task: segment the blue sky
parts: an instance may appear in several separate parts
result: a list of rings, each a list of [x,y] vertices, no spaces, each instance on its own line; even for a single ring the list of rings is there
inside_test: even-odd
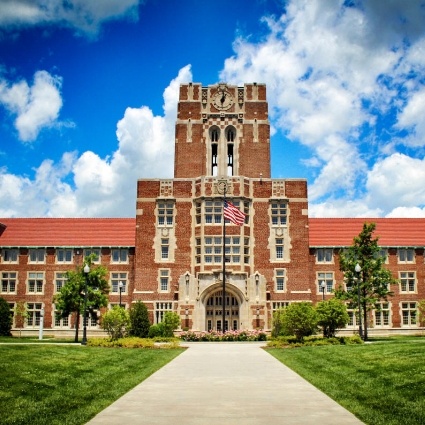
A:
[[[50,216],[54,217],[105,216],[132,217],[135,213],[136,182],[138,178],[169,178],[173,175],[174,129],[179,84],[192,81],[208,85],[223,81],[233,84],[256,82],[267,84],[272,132],[272,178],[307,178],[309,186],[309,215],[319,217],[425,217],[425,1],[248,0],[102,0],[0,0],[0,217]]]

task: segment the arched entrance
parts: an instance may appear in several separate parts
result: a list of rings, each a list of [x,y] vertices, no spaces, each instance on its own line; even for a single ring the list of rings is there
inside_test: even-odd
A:
[[[208,297],[205,304],[206,316],[206,322],[205,327],[207,331],[215,330],[219,331],[223,330],[222,324],[223,292],[222,290],[217,290]],[[231,292],[227,290],[225,300],[225,316],[224,331],[230,330],[237,330],[240,326],[240,307],[238,298]]]

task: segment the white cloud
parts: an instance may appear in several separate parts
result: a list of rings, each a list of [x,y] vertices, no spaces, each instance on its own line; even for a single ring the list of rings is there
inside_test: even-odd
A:
[[[7,28],[13,28],[27,26],[51,24],[63,25],[74,28],[77,32],[86,34],[91,36],[96,35],[101,24],[105,21],[121,18],[125,16],[136,20],[138,16],[138,6],[141,0],[106,0],[98,1],[76,0],[68,0],[65,2],[62,0],[2,0],[0,3],[0,27]]]
[[[0,103],[12,114],[16,116],[14,124],[20,139],[25,142],[30,142],[35,140],[42,129],[51,127],[56,124],[62,104],[62,100],[60,91],[62,82],[60,77],[51,75],[46,71],[37,71],[34,76],[34,81],[32,87],[24,80],[11,84],[5,80],[0,80]]]

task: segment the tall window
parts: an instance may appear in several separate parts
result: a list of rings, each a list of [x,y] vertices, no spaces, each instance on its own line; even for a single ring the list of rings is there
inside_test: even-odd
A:
[[[284,242],[283,238],[276,238],[276,258],[279,259],[283,259],[284,253]]]
[[[286,201],[273,201],[271,204],[271,215],[272,225],[275,226],[285,226],[287,222],[287,205]]]
[[[166,202],[160,201],[162,202],[158,202],[158,225],[161,226],[172,226],[173,224],[174,206],[174,202],[168,201],[170,202]]]
[[[284,291],[285,289],[285,269],[275,269],[275,283],[276,291]]]
[[[316,249],[316,262],[321,263],[331,263],[333,258],[333,249],[331,248],[320,248]]]
[[[169,282],[170,284],[170,273],[168,269],[160,269],[159,272],[159,280],[160,292],[169,292],[170,287]]]
[[[169,239],[167,238],[161,238],[161,259],[165,260],[169,258]]]
[[[413,248],[399,248],[398,251],[398,262],[401,263],[413,263],[415,259],[415,252]]]
[[[125,272],[117,273],[119,272],[114,272],[112,273],[111,274],[111,292],[114,293],[119,293],[120,282],[122,282],[122,288],[120,292],[125,293],[127,289],[127,273]]]
[[[1,276],[1,292],[4,293],[15,293],[16,291],[17,273],[15,272],[2,272]]]
[[[416,326],[417,324],[417,309],[416,302],[403,302],[402,305],[402,325],[405,326]]]
[[[333,289],[334,283],[333,272],[320,272],[317,274],[318,280],[318,293],[323,293],[322,286],[323,281],[325,284],[325,293],[331,293]]]
[[[30,327],[36,327],[40,325],[41,312],[42,308],[42,303],[27,303],[27,325]]]
[[[72,261],[72,249],[57,249],[56,254],[56,258],[58,263],[71,263]]]
[[[57,310],[54,310],[54,327],[59,328],[69,328],[70,320],[70,316],[64,317],[62,318]]]
[[[205,237],[203,246],[200,246],[201,242],[201,238],[196,238],[197,245],[196,247],[197,263],[203,262],[209,264],[221,264],[223,260],[223,244],[222,237],[216,236],[212,236],[210,237]],[[226,246],[225,259],[226,263],[241,263],[241,238],[238,236],[230,236],[226,238]]]
[[[173,303],[171,302],[156,302],[155,305],[155,323],[159,323],[163,321],[164,314],[168,311],[172,312],[173,310]]]
[[[65,285],[67,279],[66,277],[66,273],[60,272],[56,272],[55,275],[55,291],[58,292],[62,289],[61,288]]]
[[[28,275],[28,293],[32,293],[34,294],[43,292],[44,274],[43,272],[30,272]]]
[[[128,249],[124,248],[120,248],[122,249],[112,249],[112,262],[115,263],[127,263],[128,261]]]
[[[18,249],[3,249],[2,252],[2,262],[5,263],[17,263],[18,261]]]
[[[208,200],[206,201],[205,202],[205,216],[204,214],[206,224],[221,224],[223,211],[222,212],[223,206],[223,201],[221,200]]]
[[[382,302],[377,304],[377,308],[375,308],[374,312],[375,326],[389,326],[390,322],[390,310],[389,303],[385,302]]]
[[[406,293],[416,292],[416,273],[414,272],[400,272],[400,291]]]
[[[29,262],[32,263],[44,263],[45,261],[45,249],[43,248],[39,248],[35,249],[29,249]]]

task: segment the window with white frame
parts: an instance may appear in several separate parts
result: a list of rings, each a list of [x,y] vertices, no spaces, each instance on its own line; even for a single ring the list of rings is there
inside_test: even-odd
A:
[[[346,327],[351,328],[355,328],[357,325],[356,313],[355,311],[351,309],[347,309],[347,313],[349,318],[349,320],[346,326]]]
[[[112,272],[111,275],[111,292],[114,293],[119,293],[120,283],[121,282],[122,282],[121,291],[122,293],[126,293],[127,289],[127,273],[125,272]]]
[[[416,326],[417,324],[417,307],[416,302],[402,302],[401,304],[402,320],[402,325],[405,326]]]
[[[245,237],[244,240],[244,262],[245,264],[249,264],[250,260],[250,248],[249,237]]]
[[[414,263],[415,259],[415,250],[412,248],[399,248],[398,251],[398,262],[401,263]]]
[[[55,275],[55,292],[59,292],[61,289],[65,284],[67,280],[66,273],[62,272],[56,272]]]
[[[277,200],[271,202],[271,218],[272,226],[286,226],[287,222],[287,201],[281,201]]]
[[[27,326],[30,327],[36,327],[40,326],[40,321],[42,310],[42,303],[27,303],[27,307],[26,311],[27,315]]]
[[[63,249],[61,248],[56,250],[56,259],[57,263],[70,263],[72,262],[73,250],[71,249]]]
[[[400,292],[407,293],[415,293],[416,291],[416,272],[415,272],[409,271],[411,272],[400,272],[399,274],[400,286]]]
[[[28,293],[36,294],[37,293],[43,293],[44,276],[44,272],[29,272],[28,275]]]
[[[61,316],[59,312],[60,311],[54,310],[54,327],[57,328],[69,328],[70,326],[70,316],[62,317]]]
[[[161,238],[161,259],[164,260],[168,259],[169,257],[169,239],[167,238]]]
[[[43,248],[32,248],[30,249],[29,250],[29,263],[44,263],[45,261],[45,249]]]
[[[161,226],[171,226],[173,225],[174,215],[174,202],[170,201],[166,202],[165,201],[161,201],[157,203],[157,207],[158,225]]]
[[[319,272],[317,275],[318,289],[318,293],[322,293],[323,291],[322,287],[322,283],[325,283],[325,293],[331,293],[334,287],[334,276],[333,272]]]
[[[12,326],[15,326],[15,321],[14,323],[15,316],[14,318],[15,312],[15,303],[13,302],[9,302],[8,305],[9,305],[11,320],[12,318]]]
[[[162,292],[169,292],[170,286],[170,271],[167,269],[160,269],[159,272],[159,291]]]
[[[163,321],[164,315],[167,312],[173,312],[173,303],[171,302],[156,302],[155,305],[155,309],[154,313],[155,319],[155,323],[157,324]]]
[[[283,259],[284,255],[284,239],[282,238],[276,238],[275,243],[276,255],[276,259]]]
[[[111,257],[112,263],[127,263],[128,261],[128,249],[126,248],[114,248],[116,249],[112,249]]]
[[[221,264],[223,260],[223,240],[221,236],[208,236],[203,239],[204,242],[202,246],[202,238],[196,238],[196,260],[199,265],[202,261],[207,264]],[[225,259],[226,263],[240,264],[241,260],[241,238],[238,236],[226,236],[225,245]]]
[[[374,310],[374,314],[375,326],[384,327],[388,327],[390,324],[390,304],[387,302],[381,302],[376,304],[376,306]]]
[[[17,263],[18,261],[18,257],[19,253],[18,249],[12,248],[6,248],[2,250],[2,262],[5,263]]]
[[[316,251],[316,262],[319,263],[332,263],[333,259],[333,249],[331,248],[317,248]]]
[[[205,224],[221,224],[222,222],[223,208],[223,202],[220,198],[220,200],[207,200],[204,202],[205,212],[204,216],[205,220]]]
[[[285,269],[275,269],[275,289],[277,292],[281,292],[285,291]]]
[[[4,293],[16,293],[17,273],[18,272],[2,272],[1,275],[1,292]]]
[[[94,258],[93,263],[97,264],[100,263],[101,254],[101,250],[98,248],[88,248],[84,249],[84,258],[93,254],[95,255],[95,260]]]
[[[290,302],[286,301],[273,301],[272,304],[272,312],[274,312],[283,308],[285,308],[289,306]]]

